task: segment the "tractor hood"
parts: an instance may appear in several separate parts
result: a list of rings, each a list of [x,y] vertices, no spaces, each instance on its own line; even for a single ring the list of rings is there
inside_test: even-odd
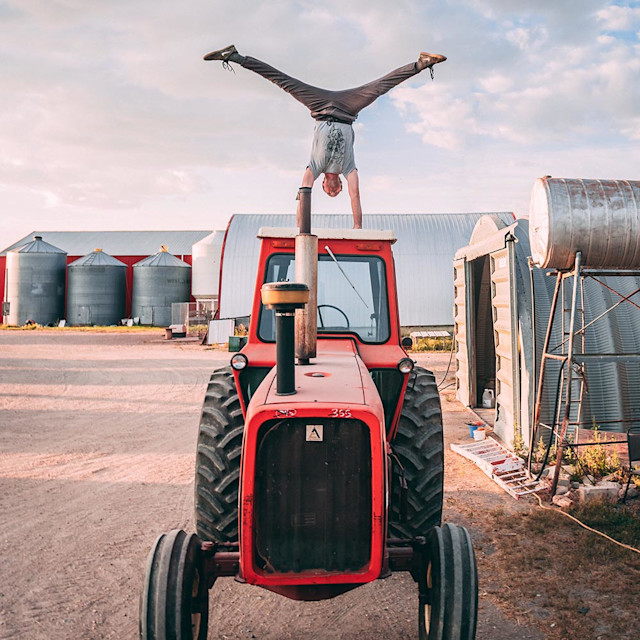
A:
[[[318,356],[310,365],[295,366],[295,395],[283,396],[276,394],[276,367],[267,375],[255,393],[248,407],[247,422],[251,421],[253,413],[283,406],[295,408],[303,405],[308,409],[319,410],[321,406],[334,408],[343,410],[348,407],[366,408],[367,412],[375,414],[384,422],[382,404],[377,390],[366,367],[357,352],[353,341],[349,339],[341,340],[323,340],[318,342]]]

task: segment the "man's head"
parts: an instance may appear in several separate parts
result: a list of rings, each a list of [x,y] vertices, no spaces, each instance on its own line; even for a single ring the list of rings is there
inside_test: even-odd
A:
[[[335,197],[341,192],[342,188],[342,184],[339,175],[334,173],[326,173],[323,182],[323,190],[331,197]]]

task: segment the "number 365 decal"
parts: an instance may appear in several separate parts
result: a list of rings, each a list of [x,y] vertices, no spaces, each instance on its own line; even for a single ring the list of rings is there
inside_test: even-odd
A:
[[[351,410],[347,409],[334,409],[329,412],[329,417],[334,418],[351,418]]]

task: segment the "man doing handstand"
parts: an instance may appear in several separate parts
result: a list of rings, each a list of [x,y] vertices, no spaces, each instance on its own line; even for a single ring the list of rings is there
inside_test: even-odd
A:
[[[221,60],[226,67],[230,61],[237,63],[269,80],[290,94],[309,109],[316,122],[310,160],[303,175],[302,187],[312,187],[319,175],[324,172],[323,189],[332,198],[343,190],[339,175],[343,173],[347,182],[355,228],[362,228],[362,210],[359,191],[359,180],[353,152],[354,134],[352,125],[361,110],[394,87],[424,70],[446,60],[445,56],[421,52],[417,61],[405,65],[376,80],[356,88],[338,91],[325,90],[302,82],[255,58],[240,55],[233,44],[204,56],[204,60]]]

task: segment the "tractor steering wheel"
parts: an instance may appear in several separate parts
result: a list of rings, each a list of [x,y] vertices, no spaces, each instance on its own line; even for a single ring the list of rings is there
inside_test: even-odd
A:
[[[344,318],[346,322],[346,328],[349,329],[350,325],[349,320],[345,312],[339,308],[333,305],[327,304],[322,304],[317,306],[318,316],[320,323],[321,328],[324,328],[324,324],[322,316],[320,309],[324,307],[325,308],[331,308],[335,310],[341,314]]]

